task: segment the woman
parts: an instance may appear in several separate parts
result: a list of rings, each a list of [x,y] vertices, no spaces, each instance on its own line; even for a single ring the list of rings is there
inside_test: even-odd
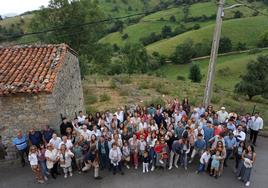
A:
[[[50,144],[47,144],[47,150],[45,151],[46,163],[47,167],[51,174],[52,178],[56,179],[56,174],[58,174],[57,169],[58,164],[57,161],[57,149],[54,148],[52,144],[48,143]]]
[[[190,106],[188,97],[185,97],[182,102],[182,106],[184,111],[185,111],[188,116],[190,112]]]
[[[237,149],[236,147],[235,156],[235,169],[238,169],[239,165],[240,164],[242,159],[242,155],[246,148],[245,143],[246,142],[243,141],[239,142]]]
[[[138,159],[139,149],[138,151],[139,145],[139,140],[137,140],[137,135],[136,137],[135,133],[131,139],[129,139],[129,143],[131,158],[132,159],[134,164],[134,168],[137,169],[138,167]]]
[[[68,176],[68,172],[69,174],[69,176],[72,177],[73,175],[72,171],[72,167],[71,162],[72,164],[72,159],[74,156],[74,154],[68,149],[67,148],[65,144],[62,144],[59,151],[57,156],[57,160],[60,162],[60,166],[63,170],[64,174],[64,178],[67,178]]]
[[[38,151],[36,146],[34,145],[33,144],[30,148],[28,158],[29,161],[33,172],[38,183],[44,183],[44,181],[43,177],[41,173],[40,167],[38,163]]]
[[[251,171],[252,171],[253,165],[256,159],[256,155],[255,151],[254,146],[250,145],[250,147],[249,145],[245,151],[244,151],[242,155],[242,159],[243,163],[241,163],[240,168],[239,168],[237,176],[238,176],[238,180],[243,180],[241,181],[245,182],[245,186],[249,186],[250,185],[250,181]]]

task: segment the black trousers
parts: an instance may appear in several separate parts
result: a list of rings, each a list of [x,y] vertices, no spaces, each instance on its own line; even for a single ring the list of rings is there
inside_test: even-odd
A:
[[[27,158],[28,157],[28,153],[29,153],[28,147],[22,150],[18,150],[18,152],[21,162],[22,166],[25,166],[25,160],[24,156],[25,154]]]
[[[256,142],[259,131],[257,131],[250,129],[250,142],[251,140],[254,145],[256,144]]]

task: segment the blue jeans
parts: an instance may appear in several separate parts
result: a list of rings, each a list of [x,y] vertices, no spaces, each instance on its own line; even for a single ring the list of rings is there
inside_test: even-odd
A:
[[[41,167],[41,171],[43,176],[47,176],[48,174],[48,170],[46,165],[46,161],[39,161],[40,167]]]
[[[154,166],[155,166],[156,152],[155,154],[154,148],[150,148],[149,155],[150,153],[151,165]]]
[[[197,170],[199,173],[205,171],[205,164],[200,163],[198,167],[198,170]]]

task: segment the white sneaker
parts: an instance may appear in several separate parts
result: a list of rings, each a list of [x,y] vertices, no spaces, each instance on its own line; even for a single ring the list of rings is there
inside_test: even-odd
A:
[[[135,167],[136,171],[138,168],[136,165]]]
[[[126,165],[126,168],[129,169],[130,169],[129,165]]]
[[[164,164],[164,161],[160,159],[159,162],[162,164]]]
[[[82,170],[84,172],[90,169],[90,167],[91,166],[87,165],[83,167]]]
[[[155,169],[154,165],[153,167],[152,165],[151,171],[154,171]]]
[[[175,165],[176,168],[179,168],[178,165]]]
[[[44,180],[47,181],[48,181],[48,180],[47,176],[44,176]]]
[[[243,178],[239,177],[236,179],[240,180]]]
[[[186,170],[189,168],[185,167],[183,168]]]
[[[250,181],[247,181],[245,185],[246,186],[248,187],[250,185]]]
[[[143,173],[145,173],[145,170],[143,170]]]
[[[64,176],[64,178],[67,178],[68,177],[66,173]]]
[[[172,169],[172,166],[171,166],[167,169],[170,170]]]
[[[191,164],[192,162],[192,160],[191,160],[187,163]]]
[[[73,173],[70,173],[70,177],[74,176],[73,175]]]

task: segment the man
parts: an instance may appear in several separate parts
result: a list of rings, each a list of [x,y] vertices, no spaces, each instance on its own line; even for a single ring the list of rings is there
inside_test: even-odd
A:
[[[77,118],[78,118],[78,123],[80,126],[83,125],[86,117],[85,114],[84,116],[82,111],[79,111],[79,114]]]
[[[197,139],[194,143],[194,148],[191,155],[191,160],[188,162],[190,163],[192,162],[196,154],[199,154],[200,156],[200,158],[206,148],[206,142],[203,137],[203,134],[199,133],[198,132]]]
[[[144,130],[146,130],[148,127],[147,123],[145,121],[143,116],[141,119],[141,122],[139,124],[139,131]]]
[[[244,141],[245,141],[246,137],[246,135],[244,131],[243,132],[243,128],[240,124],[234,132],[233,132],[235,137],[237,141],[237,142]]]
[[[40,131],[36,131],[35,128],[31,128],[29,132],[29,135],[28,135],[30,143],[32,144],[30,145],[34,145],[38,148],[39,148],[43,138],[41,133]]]
[[[67,149],[71,149],[73,146],[72,142],[70,142],[72,141],[68,139],[67,136],[63,136],[62,138],[62,142],[59,144],[59,148],[57,149],[60,149],[62,144],[65,144]]]
[[[223,123],[228,119],[229,115],[225,109],[225,107],[221,107],[221,110],[217,112],[218,118],[219,123]]]
[[[109,141],[105,140],[104,136],[101,136],[98,143],[98,149],[100,161],[101,170],[105,169],[103,168],[108,168],[109,166],[109,149],[108,142]]]
[[[181,139],[182,137],[182,133],[183,133],[185,129],[182,123],[180,122],[179,122],[175,125],[174,130],[176,139]]]
[[[252,116],[249,124],[250,134],[250,140],[252,143],[252,144],[256,146],[256,142],[258,134],[261,129],[263,129],[263,119],[260,117],[258,112],[256,112],[254,116]]]
[[[58,137],[56,133],[53,133],[52,137],[49,142],[52,146],[56,149],[60,148],[60,144],[62,141],[60,137]]]
[[[44,144],[47,145],[51,139],[54,132],[53,128],[52,130],[48,125],[45,125],[43,131],[42,130],[43,140]]]
[[[86,155],[85,160],[85,165],[82,170],[84,172],[88,171],[91,167],[94,167],[94,179],[98,180],[102,179],[99,175],[99,156],[97,151],[96,146],[92,146],[89,151]]]
[[[89,141],[91,137],[91,135],[92,135],[90,130],[88,130],[86,125],[84,125],[81,127],[78,126],[73,123],[73,128],[83,136],[85,140]]]
[[[160,110],[157,110],[155,116],[154,114],[154,119],[156,123],[158,126],[159,129],[161,123],[163,123],[164,119],[161,113],[160,114]]]
[[[226,153],[226,157],[224,161],[224,166],[227,167],[227,162],[233,153],[235,148],[237,144],[236,140],[232,131],[231,133],[230,131],[229,135],[224,137],[225,143]]]
[[[172,148],[170,154],[169,166],[169,170],[171,170],[173,166],[173,161],[175,155],[174,165],[177,169],[178,167],[178,162],[181,152],[183,146],[182,143],[182,139],[178,140],[175,140],[172,145]]]
[[[25,153],[28,158],[28,151],[29,153],[28,148],[27,139],[26,135],[22,134],[22,132],[23,131],[19,130],[16,137],[13,140],[13,145],[15,145],[17,150],[18,150],[19,158],[20,156],[22,166],[24,167],[25,166],[25,162],[24,155]]]
[[[124,120],[124,115],[123,106],[122,108],[118,108],[117,112],[115,114],[120,123],[122,123]]]
[[[73,131],[73,127],[71,123],[67,121],[67,118],[65,117],[63,117],[63,121],[61,125],[60,126],[60,130],[61,136],[67,136],[66,128],[67,130],[67,128],[71,128]]]

